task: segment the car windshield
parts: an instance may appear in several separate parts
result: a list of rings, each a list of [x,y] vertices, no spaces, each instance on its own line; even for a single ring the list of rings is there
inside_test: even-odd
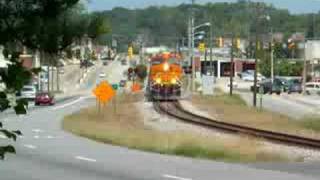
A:
[[[34,88],[29,87],[25,87],[21,90],[24,91],[34,91]]]
[[[320,0],[0,0],[0,180],[252,180],[320,180]]]

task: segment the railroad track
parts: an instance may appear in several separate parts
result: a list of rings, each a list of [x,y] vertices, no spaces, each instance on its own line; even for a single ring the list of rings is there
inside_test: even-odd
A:
[[[174,101],[170,102],[154,102],[154,107],[158,112],[163,113],[183,121],[197,125],[200,125],[208,128],[212,128],[232,133],[240,134],[268,140],[280,142],[284,144],[312,148],[320,150],[320,140],[293,135],[258,129],[239,125],[223,122],[201,116],[188,111],[183,108],[178,101]]]

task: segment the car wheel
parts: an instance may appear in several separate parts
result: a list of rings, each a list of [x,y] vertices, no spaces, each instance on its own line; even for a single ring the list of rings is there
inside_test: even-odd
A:
[[[312,94],[308,91],[306,91],[307,96],[308,95],[310,95]]]
[[[288,91],[288,94],[291,94],[291,91]]]
[[[281,94],[281,93],[280,91],[275,94],[279,95]]]

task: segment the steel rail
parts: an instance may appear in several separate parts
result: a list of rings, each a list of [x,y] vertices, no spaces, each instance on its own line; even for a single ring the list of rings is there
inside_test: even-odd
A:
[[[186,122],[191,123],[196,125],[200,125],[208,128],[212,128],[238,134],[246,135],[251,136],[256,138],[260,138],[268,140],[280,142],[285,144],[290,145],[320,149],[320,140],[316,139],[299,136],[282,133],[254,128],[235,124],[220,121],[201,116],[184,109],[179,102],[175,101],[171,102],[158,102],[154,102],[154,106],[157,111]]]

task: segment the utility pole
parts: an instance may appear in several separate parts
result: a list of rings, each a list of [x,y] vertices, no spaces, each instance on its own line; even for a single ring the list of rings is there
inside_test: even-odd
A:
[[[209,39],[210,55],[210,64],[212,76],[214,76],[214,72],[213,69],[214,71],[213,62],[213,52],[212,50],[213,46],[212,48],[213,34],[213,29],[212,25],[213,26],[212,20],[210,17],[210,24],[211,22]]]
[[[258,49],[259,43],[259,26],[258,21],[259,23],[260,13],[261,9],[260,4],[261,3],[257,2],[256,7],[256,14],[255,23],[256,29],[255,38],[256,42],[255,53],[255,64],[254,79],[253,96],[253,106],[256,107],[257,105],[257,78],[258,62],[258,53],[259,47]]]
[[[270,56],[271,60],[271,81],[273,85],[274,79],[274,56],[273,41],[273,28],[271,28],[271,42],[270,44],[271,50],[270,54],[271,52]]]
[[[195,44],[194,39],[194,8],[195,0],[192,0],[192,4],[191,17],[191,55],[192,71],[192,91],[195,91],[195,70],[194,53],[194,48]]]
[[[306,89],[307,73],[307,57],[306,53],[307,55],[306,49],[307,51],[307,40],[305,40],[304,47],[304,59],[303,74],[303,80],[302,84],[303,88],[303,94],[306,94]]]
[[[230,96],[234,95],[233,94],[233,84],[234,68],[234,35],[232,32],[231,45],[231,57],[230,72]]]

